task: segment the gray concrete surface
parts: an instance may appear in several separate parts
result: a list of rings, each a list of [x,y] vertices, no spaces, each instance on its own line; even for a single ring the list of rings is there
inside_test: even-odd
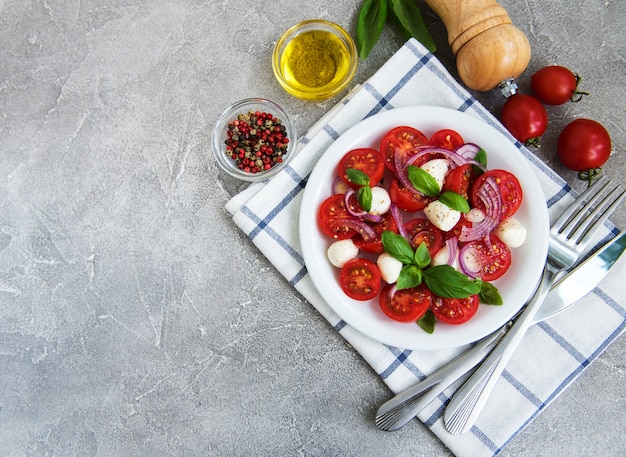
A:
[[[270,62],[272,47],[281,32],[302,19],[323,18],[338,22],[354,34],[358,2],[306,1],[89,0],[60,2],[0,0],[0,456],[190,456],[223,455],[388,456],[451,455],[417,420],[395,434],[376,431],[373,411],[390,393],[369,367],[285,281],[236,228],[222,207],[244,184],[220,174],[210,154],[210,129],[224,107],[241,98],[260,95],[277,101],[291,112],[303,132],[337,101],[307,102],[291,98],[274,82]],[[546,64],[564,64],[583,75],[583,87],[593,95],[583,102],[549,109],[551,126],[538,153],[575,186],[583,186],[553,158],[557,133],[572,117],[589,117],[605,124],[613,137],[616,152],[605,172],[620,181],[626,173],[624,108],[626,3],[618,0],[501,2],[532,43],[532,65],[518,82],[527,90],[531,72]],[[625,339],[621,338],[501,454],[507,456],[626,455]],[[403,37],[388,26],[371,56],[360,65],[354,83],[365,80],[404,43]],[[426,7],[423,14],[441,49],[437,55],[454,72],[443,25]],[[496,115],[504,101],[495,93],[477,95]],[[626,229],[624,209],[613,220]]]

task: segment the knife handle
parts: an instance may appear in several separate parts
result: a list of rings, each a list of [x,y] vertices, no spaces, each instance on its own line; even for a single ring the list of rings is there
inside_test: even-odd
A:
[[[445,25],[448,33],[448,41],[456,58],[457,69],[462,80],[471,89],[481,91],[491,90],[508,79],[517,77],[526,69],[530,61],[530,45],[524,33],[514,26],[506,10],[494,0],[426,0],[426,4],[439,16]]]

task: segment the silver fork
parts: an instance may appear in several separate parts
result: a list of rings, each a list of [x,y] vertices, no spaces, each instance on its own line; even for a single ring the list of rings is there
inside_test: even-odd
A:
[[[380,406],[376,416],[376,423],[379,429],[386,431],[398,430],[419,413],[424,407],[445,390],[449,386],[468,373],[486,357],[501,339],[511,325],[507,325],[477,342],[474,346],[446,365],[428,376],[418,383],[407,388]],[[596,192],[598,180],[594,186],[581,195],[571,208],[570,215],[591,193]],[[626,192],[622,193],[603,214],[604,221],[617,206]],[[600,208],[610,200],[605,198],[596,208]],[[596,197],[595,200],[588,202],[588,208],[600,197]],[[608,184],[597,193],[601,194],[601,192]]]
[[[511,328],[485,360],[455,394],[444,412],[444,423],[447,430],[452,434],[456,435],[467,432],[476,420],[507,363],[522,339],[552,285],[561,273],[572,267],[581,256],[585,248],[596,232],[618,205],[624,196],[624,192],[615,197],[619,190],[619,186],[613,187],[592,211],[593,205],[599,200],[611,183],[610,179],[599,188],[599,182],[588,188],[559,218],[552,226],[550,231],[548,255],[541,281],[532,298]],[[601,209],[608,203],[606,210]]]

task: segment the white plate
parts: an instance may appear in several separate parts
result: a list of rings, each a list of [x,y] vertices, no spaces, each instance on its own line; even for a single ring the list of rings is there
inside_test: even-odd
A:
[[[340,136],[322,156],[312,172],[304,192],[300,212],[300,236],[304,260],[316,288],[332,309],[351,326],[368,336],[382,343],[401,348],[430,350],[462,346],[475,341],[504,325],[521,307],[529,297],[539,280],[547,253],[549,222],[547,208],[541,186],[528,161],[505,136],[484,122],[458,111],[439,107],[413,107],[390,110],[373,116],[359,123]],[[350,299],[342,291],[338,282],[339,269],[332,266],[326,258],[326,249],[332,241],[319,231],[316,220],[318,207],[330,194],[337,164],[346,151],[358,147],[378,147],[383,135],[392,128],[401,125],[408,125],[418,129],[428,136],[442,128],[454,129],[462,135],[465,141],[479,144],[487,153],[489,169],[501,168],[513,172],[519,180],[523,191],[523,202],[516,216],[528,229],[527,239],[524,245],[512,250],[512,265],[505,275],[494,283],[503,298],[503,306],[480,305],[478,312],[470,321],[456,326],[438,322],[433,334],[426,333],[414,323],[398,323],[385,316],[379,308],[378,298],[365,302]]]

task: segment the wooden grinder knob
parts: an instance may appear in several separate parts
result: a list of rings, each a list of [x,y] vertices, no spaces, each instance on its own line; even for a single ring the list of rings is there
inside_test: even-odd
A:
[[[496,87],[505,80],[519,76],[526,68],[530,60],[530,45],[524,33],[514,26],[505,9],[494,0],[426,0],[427,5],[439,16],[445,25],[448,33],[448,41],[456,57],[457,69],[462,80],[472,90],[487,91]]]

